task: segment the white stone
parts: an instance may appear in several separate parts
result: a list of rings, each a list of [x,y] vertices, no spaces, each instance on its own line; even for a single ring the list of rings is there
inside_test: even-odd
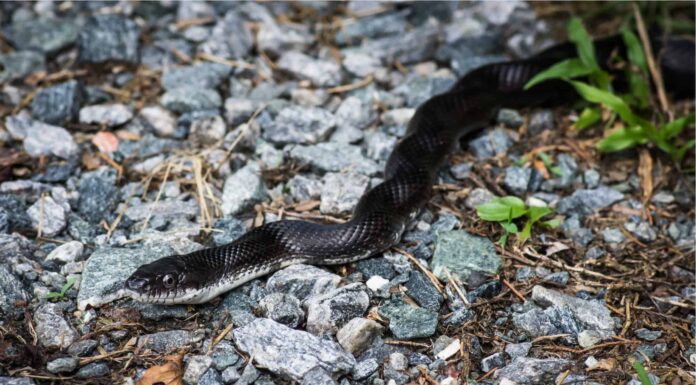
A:
[[[170,137],[174,135],[177,127],[177,119],[171,112],[159,106],[149,106],[144,108],[140,111],[140,115],[153,127],[157,135],[163,137]]]
[[[82,255],[84,247],[82,243],[77,241],[71,241],[59,246],[52,251],[47,255],[46,260],[58,260],[65,263],[74,262],[78,257]]]
[[[460,339],[456,339],[453,341],[437,354],[436,357],[443,360],[447,360],[449,358],[453,356],[458,352],[459,352],[460,346]]]
[[[80,123],[105,125],[109,127],[119,126],[129,121],[133,116],[133,112],[128,106],[121,104],[102,104],[83,107],[79,113],[79,119]]]

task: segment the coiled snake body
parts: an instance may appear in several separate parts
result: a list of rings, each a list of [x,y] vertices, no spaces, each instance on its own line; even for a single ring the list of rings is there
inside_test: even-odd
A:
[[[360,199],[350,221],[343,224],[319,224],[294,220],[280,220],[255,228],[231,243],[218,247],[205,249],[185,255],[169,256],[139,267],[125,283],[125,289],[133,299],[145,302],[172,304],[179,303],[202,303],[252,279],[295,263],[304,263],[324,265],[348,263],[376,254],[398,242],[407,224],[420,210],[429,198],[437,170],[460,137],[470,134],[486,126],[500,107],[554,106],[575,99],[575,91],[564,81],[546,81],[526,91],[523,86],[536,74],[561,60],[575,56],[575,46],[565,43],[546,50],[528,59],[486,65],[465,75],[446,93],[434,96],[419,107],[410,122],[405,137],[398,143],[387,161],[383,182],[369,191]],[[655,39],[655,51],[662,50],[661,65],[667,88],[677,95],[694,97],[694,45],[692,41],[669,40],[663,45]],[[614,51],[625,51],[620,38],[612,37],[595,41],[597,60],[605,66]]]

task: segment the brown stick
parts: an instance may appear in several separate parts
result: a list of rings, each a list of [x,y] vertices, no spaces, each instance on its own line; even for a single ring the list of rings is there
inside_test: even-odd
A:
[[[662,109],[664,113],[668,115],[670,122],[674,119],[673,115],[670,110],[664,87],[664,84],[662,76],[656,65],[649,39],[641,13],[636,3],[632,3],[634,13],[636,20],[636,25],[643,47],[650,72],[655,84],[661,109]]]

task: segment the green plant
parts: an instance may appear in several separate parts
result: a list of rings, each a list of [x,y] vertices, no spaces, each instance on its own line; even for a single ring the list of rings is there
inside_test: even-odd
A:
[[[582,111],[574,126],[580,130],[600,122],[603,116],[601,106],[609,112],[605,123],[606,127],[617,126],[596,145],[601,152],[615,152],[650,143],[671,156],[675,161],[680,162],[688,150],[695,146],[694,139],[679,144],[679,136],[686,127],[695,123],[693,114],[665,123],[658,123],[665,120],[657,113],[657,124],[634,113],[634,109],[643,110],[650,106],[650,91],[647,74],[647,60],[639,40],[631,30],[625,27],[622,30],[622,37],[627,49],[627,60],[622,63],[625,68],[630,91],[623,95],[616,94],[612,88],[609,74],[598,65],[592,40],[578,18],[571,18],[568,29],[569,39],[575,43],[578,57],[565,60],[555,64],[546,70],[538,74],[525,85],[526,90],[540,83],[552,79],[560,79],[568,82],[585,101],[591,104]],[[583,77],[588,81],[574,80]],[[617,119],[622,121],[615,125]]]
[[[533,225],[538,222],[544,226],[553,228],[560,225],[560,221],[557,219],[542,221],[540,220],[545,217],[553,212],[549,207],[543,207],[527,206],[520,198],[513,196],[507,196],[500,198],[496,198],[487,203],[480,205],[476,208],[477,213],[480,218],[486,221],[497,222],[503,227],[505,233],[498,242],[502,247],[506,244],[508,239],[511,234],[515,234],[517,238],[517,242],[521,244],[530,238]],[[527,217],[526,222],[521,231],[518,229],[517,224],[512,221],[523,217]]]
[[[68,279],[64,285],[62,287],[60,292],[56,292],[50,291],[52,292],[47,293],[46,298],[49,299],[54,299],[56,300],[64,298],[65,295],[70,288],[75,284],[77,279],[75,277],[71,277],[73,278]]]
[[[635,360],[632,362],[634,369],[635,369],[642,384],[643,385],[652,385],[652,383],[649,377],[647,372],[640,362],[641,361]]]

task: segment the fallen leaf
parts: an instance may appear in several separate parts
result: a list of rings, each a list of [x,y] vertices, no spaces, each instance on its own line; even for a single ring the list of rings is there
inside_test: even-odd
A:
[[[588,369],[589,371],[600,370],[609,371],[613,371],[618,365],[618,363],[616,359],[612,358],[605,358],[607,359],[602,359],[597,362],[597,364]]]
[[[109,153],[113,152],[117,150],[119,145],[119,141],[117,137],[113,133],[106,131],[101,131],[96,134],[92,139],[92,143],[103,153]]]
[[[90,170],[94,170],[101,166],[101,161],[100,157],[92,153],[85,152],[82,156],[82,162],[85,169]]]
[[[137,381],[136,385],[153,385],[157,384],[168,385],[183,385],[182,377],[183,373],[182,368],[183,352],[177,354],[165,356],[165,363],[161,365],[153,366],[146,370],[140,380]]]

